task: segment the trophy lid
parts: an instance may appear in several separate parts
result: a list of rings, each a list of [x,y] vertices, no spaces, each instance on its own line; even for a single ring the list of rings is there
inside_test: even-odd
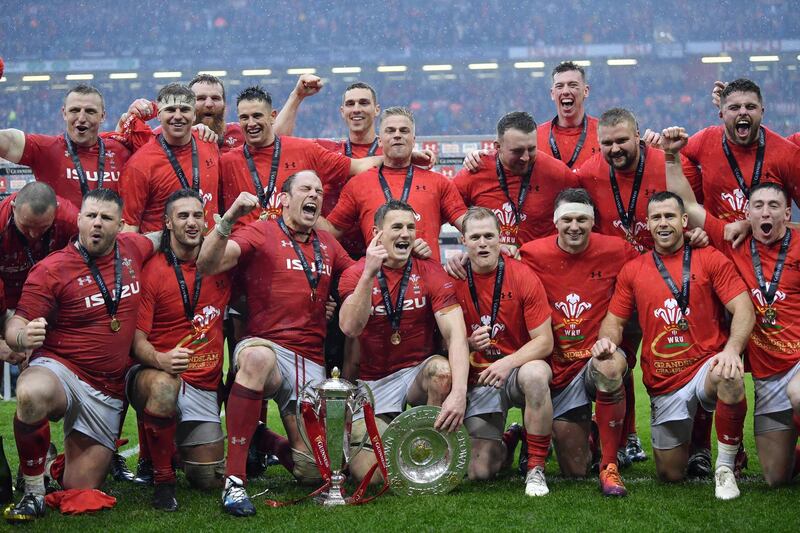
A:
[[[340,372],[338,367],[334,367],[331,373],[332,377],[321,382],[316,388],[317,392],[334,393],[349,393],[354,392],[357,388],[348,381],[340,378]]]

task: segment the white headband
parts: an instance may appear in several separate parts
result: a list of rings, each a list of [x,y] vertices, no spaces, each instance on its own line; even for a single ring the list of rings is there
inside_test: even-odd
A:
[[[162,111],[165,107],[172,106],[180,106],[185,105],[194,108],[196,104],[190,98],[184,95],[166,95],[163,100],[157,102],[158,112]]]
[[[555,211],[553,220],[554,224],[563,216],[568,213],[572,213],[586,215],[591,218],[594,218],[594,210],[592,206],[587,204],[575,202],[563,203],[558,206]]]

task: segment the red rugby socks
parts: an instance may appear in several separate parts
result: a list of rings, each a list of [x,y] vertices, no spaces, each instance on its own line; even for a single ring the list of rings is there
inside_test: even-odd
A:
[[[145,408],[140,417],[145,435],[145,441],[150,453],[153,466],[155,484],[166,483],[175,483],[176,479],[174,470],[172,466],[172,460],[175,450],[175,437],[177,425],[177,420],[175,415],[167,417],[156,415],[150,412]]]
[[[716,468],[724,465],[734,470],[736,453],[742,440],[745,416],[747,411],[747,407],[746,400],[744,399],[735,404],[727,404],[717,399],[716,410],[716,430],[718,442],[718,450],[716,464]]]
[[[231,388],[226,407],[226,425],[228,446],[225,476],[235,476],[245,482],[246,478],[246,463],[249,446],[259,420],[262,407],[263,391],[250,389],[235,382]]]
[[[544,468],[551,440],[551,434],[541,436],[528,433],[526,437],[526,441],[528,450],[528,463],[527,467],[528,471],[537,466]]]
[[[597,390],[595,416],[599,431],[602,454],[601,465],[601,471],[610,463],[617,464],[617,447],[612,443],[618,443],[627,436],[623,431],[626,427],[625,422],[627,401],[623,401],[623,391],[612,393]]]
[[[45,418],[32,424],[28,424],[19,420],[15,414],[13,425],[15,439],[20,460],[21,470],[25,480],[25,491],[45,495],[44,474],[46,457],[50,442],[50,432],[49,421]]]

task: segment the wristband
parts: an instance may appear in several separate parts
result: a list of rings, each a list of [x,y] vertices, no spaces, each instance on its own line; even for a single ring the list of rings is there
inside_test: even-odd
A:
[[[233,223],[226,220],[218,214],[214,215],[215,228],[216,232],[222,237],[227,239],[231,234],[233,226]]]

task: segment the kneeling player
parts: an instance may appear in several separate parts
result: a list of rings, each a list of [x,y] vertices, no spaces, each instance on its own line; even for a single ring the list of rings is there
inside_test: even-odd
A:
[[[127,394],[144,429],[144,438],[140,443],[141,456],[152,460],[155,485],[153,507],[167,511],[178,510],[175,495],[175,474],[172,463],[175,441],[179,445],[187,479],[193,486],[204,489],[221,487],[224,450],[217,395],[221,380],[223,357],[222,312],[230,296],[230,282],[226,273],[203,277],[197,273],[195,262],[199,253],[205,226],[202,198],[192,189],[181,189],[167,199],[161,252],[149,260],[144,271],[141,305],[134,342],[134,357],[139,363],[128,374]]]
[[[525,493],[529,496],[543,496],[549,492],[544,475],[544,462],[549,445],[551,429],[551,407],[548,387],[550,371],[545,359],[553,349],[550,313],[545,292],[537,276],[518,261],[500,257],[500,225],[492,211],[481,207],[471,207],[463,219],[463,240],[469,259],[466,265],[466,281],[458,281],[456,286],[458,298],[464,312],[469,335],[470,367],[468,402],[465,423],[472,439],[472,455],[469,471],[469,479],[489,479],[497,473],[513,451],[506,448],[502,436],[507,411],[511,407],[523,407],[529,459]]]
[[[636,307],[643,332],[642,367],[645,384],[651,397],[651,434],[657,471],[662,480],[674,482],[685,478],[694,413],[700,403],[708,411],[716,410],[716,429],[719,442],[715,476],[717,498],[726,500],[739,497],[739,490],[733,473],[736,454],[742,438],[746,408],[741,355],[754,324],[754,311],[745,286],[731,262],[714,248],[692,249],[684,240],[683,231],[689,221],[681,198],[673,193],[662,192],[653,195],[648,204],[648,226],[654,241],[654,250],[626,264],[618,276],[614,295],[592,351],[594,357],[608,357],[618,350],[624,326]],[[725,308],[732,314],[729,334],[723,329]]]
[[[375,398],[375,415],[381,415],[380,427],[404,410],[406,405],[440,405],[443,409],[435,424],[437,429],[455,431],[462,423],[465,409],[468,366],[468,353],[463,315],[453,289],[453,284],[436,261],[411,257],[411,249],[416,237],[416,213],[407,203],[391,200],[378,209],[374,218],[373,238],[368,247],[366,256],[343,274],[339,288],[344,301],[340,313],[340,326],[348,337],[358,337],[361,349],[359,375],[371,388]],[[351,472],[357,480],[363,479],[374,463],[374,458],[359,453],[351,465]],[[438,326],[448,349],[449,359],[435,354],[434,325]],[[353,441],[358,442],[366,428],[362,419],[354,424]]]

